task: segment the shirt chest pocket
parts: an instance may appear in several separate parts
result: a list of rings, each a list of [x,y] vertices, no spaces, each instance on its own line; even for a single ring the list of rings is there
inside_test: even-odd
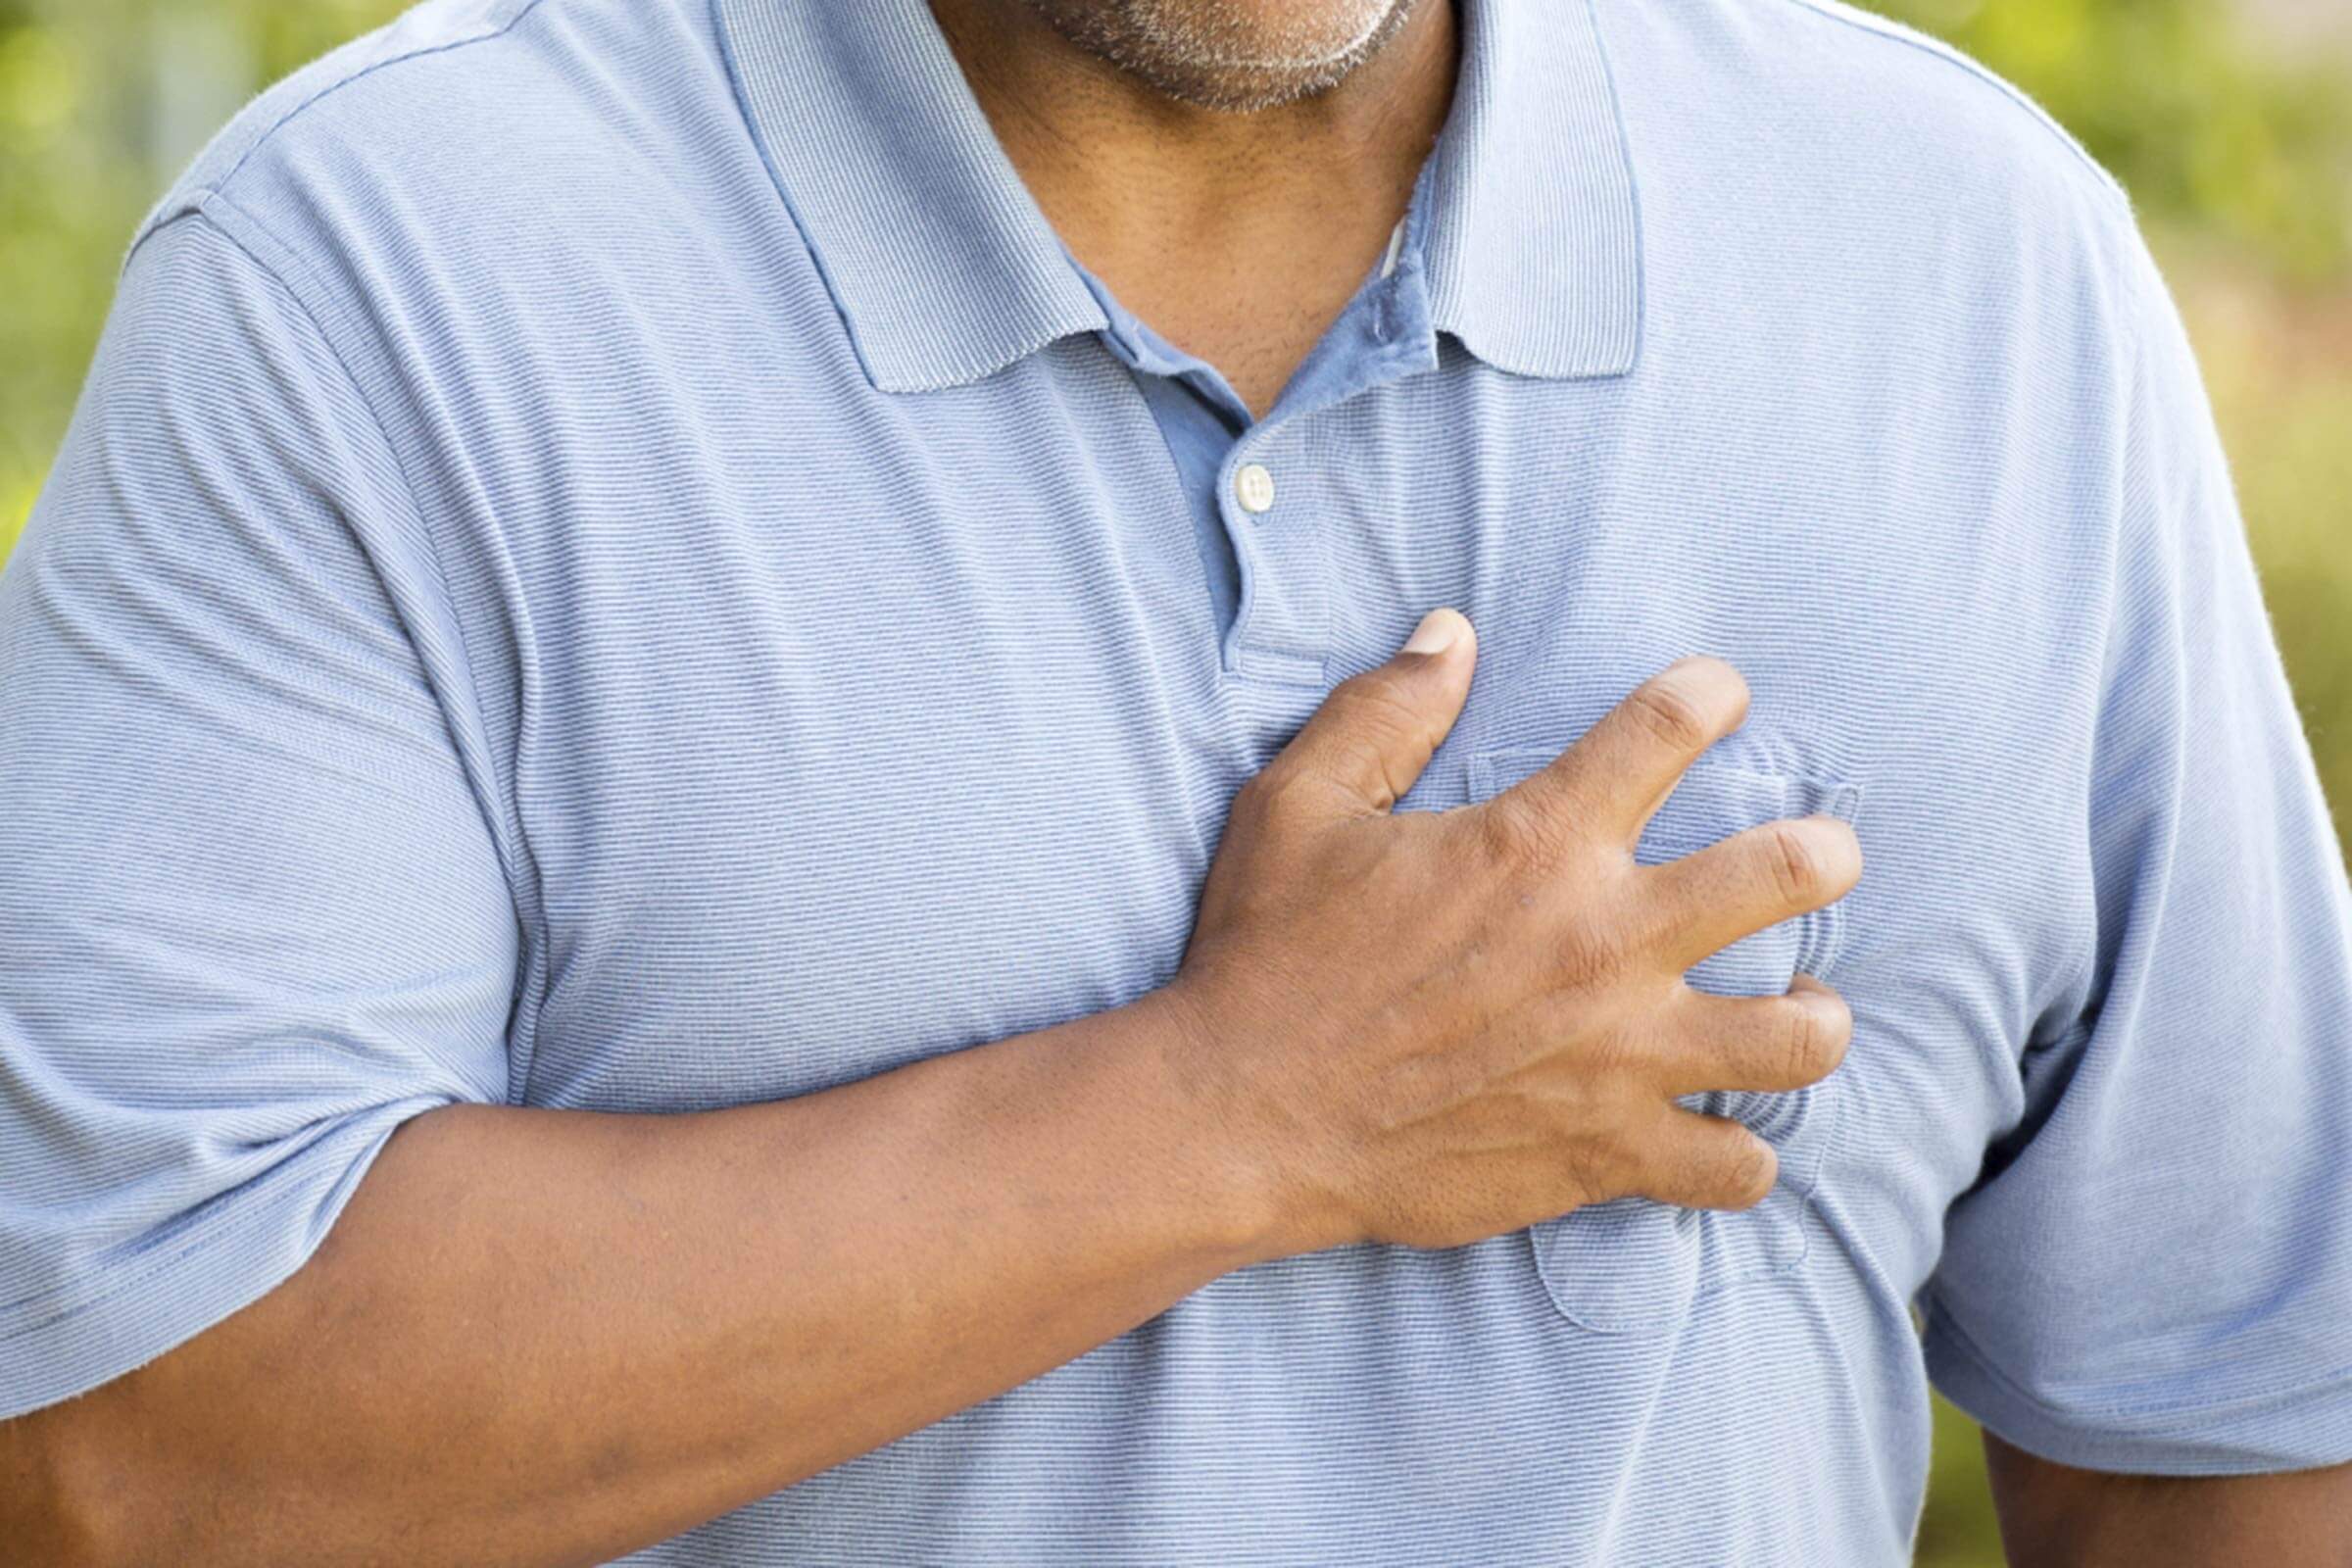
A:
[[[1791,1271],[1805,1258],[1814,1226],[1812,1200],[1825,1157],[1835,1141],[1840,1083],[1836,1074],[1793,1093],[1710,1093],[1684,1101],[1691,1108],[1740,1120],[1774,1146],[1780,1160],[1779,1184],[1759,1205],[1740,1213],[1681,1209],[1642,1199],[1621,1199],[1533,1225],[1528,1232],[1537,1269],[1548,1296],[1568,1319],[1593,1333],[1658,1333],[1679,1324],[1701,1298]],[[1645,829],[1635,858],[1646,865],[1683,858],[1747,828],[1780,818],[1827,812],[1853,821],[1860,790],[1849,783],[1701,760],[1685,776]],[[1692,988],[1729,997],[1785,993],[1797,971],[1820,975],[1835,959],[1847,915],[1842,902],[1756,932],[1707,957],[1687,976]],[[1499,748],[1475,754],[1468,784],[1474,802],[1506,790],[1550,761],[1557,752],[1539,748]]]

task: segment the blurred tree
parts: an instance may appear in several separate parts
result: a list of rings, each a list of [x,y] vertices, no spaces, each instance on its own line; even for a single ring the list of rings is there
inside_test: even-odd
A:
[[[2130,188],[2143,217],[2178,222],[2240,243],[2291,277],[2306,283],[2340,274],[2352,259],[2352,100],[2343,60],[2326,54],[2304,63],[2257,47],[2240,24],[2239,8],[2210,0],[1884,0],[1873,8],[1946,38],[2030,93]]]
[[[399,12],[397,0],[0,0],[0,560],[4,560],[62,431],[113,292],[116,267],[136,219],[207,137],[258,87]]]

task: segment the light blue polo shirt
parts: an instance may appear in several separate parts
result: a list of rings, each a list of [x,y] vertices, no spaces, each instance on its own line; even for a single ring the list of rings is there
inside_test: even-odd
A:
[[[2261,604],[2224,457],[2180,323],[2120,188],[2017,93],[1939,46],[1824,0],[1466,0],[1460,84],[1397,246],[1265,416],[1188,454],[1170,444],[1171,352],[1120,331],[1007,166],[920,0],[440,0],[263,97],[200,160],[145,227],[71,435],[0,592],[0,1415],[41,1407],[137,1366],[259,1297],[308,1257],[397,1123],[451,1102],[677,1112],[799,1095],[1126,1003],[1174,975],[1230,799],[1344,677],[1386,659],[1427,608],[1460,606],[1482,633],[1468,708],[1404,806],[1450,808],[1509,787],[1674,657],[1711,650],[1745,671],[1753,715],[1691,770],[1647,836],[1651,858],[1816,808],[1856,821],[1870,868],[1852,897],[1711,957],[1696,984],[1758,994],[1824,974],[1857,1015],[1847,1063],[1804,1093],[1716,1098],[1780,1147],[1782,1186],[1748,1213],[1612,1203],[1449,1251],[1355,1245],[1243,1269],[1024,1386],[629,1559],[642,1564],[1192,1563],[1897,1564],[1907,1556],[1927,1465],[1929,1378],[2023,1448],[2098,1469],[2209,1475],[2352,1461],[2352,898]]]

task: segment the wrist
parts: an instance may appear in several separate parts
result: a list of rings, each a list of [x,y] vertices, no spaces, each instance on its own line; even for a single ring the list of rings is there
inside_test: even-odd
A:
[[[1211,1007],[1198,989],[1179,978],[1134,1004],[1150,1030],[1167,1102],[1216,1215],[1215,1228],[1243,1264],[1321,1250],[1348,1239],[1313,1198],[1313,1184],[1302,1177],[1308,1145],[1273,1099],[1237,1069],[1250,1052],[1226,1010]]]

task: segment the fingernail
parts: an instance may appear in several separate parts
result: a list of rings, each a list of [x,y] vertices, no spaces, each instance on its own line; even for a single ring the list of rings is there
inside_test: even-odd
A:
[[[1447,608],[1440,608],[1429,612],[1420,620],[1401,651],[1417,655],[1433,655],[1443,652],[1459,640],[1461,631],[1466,622],[1459,612]]]

